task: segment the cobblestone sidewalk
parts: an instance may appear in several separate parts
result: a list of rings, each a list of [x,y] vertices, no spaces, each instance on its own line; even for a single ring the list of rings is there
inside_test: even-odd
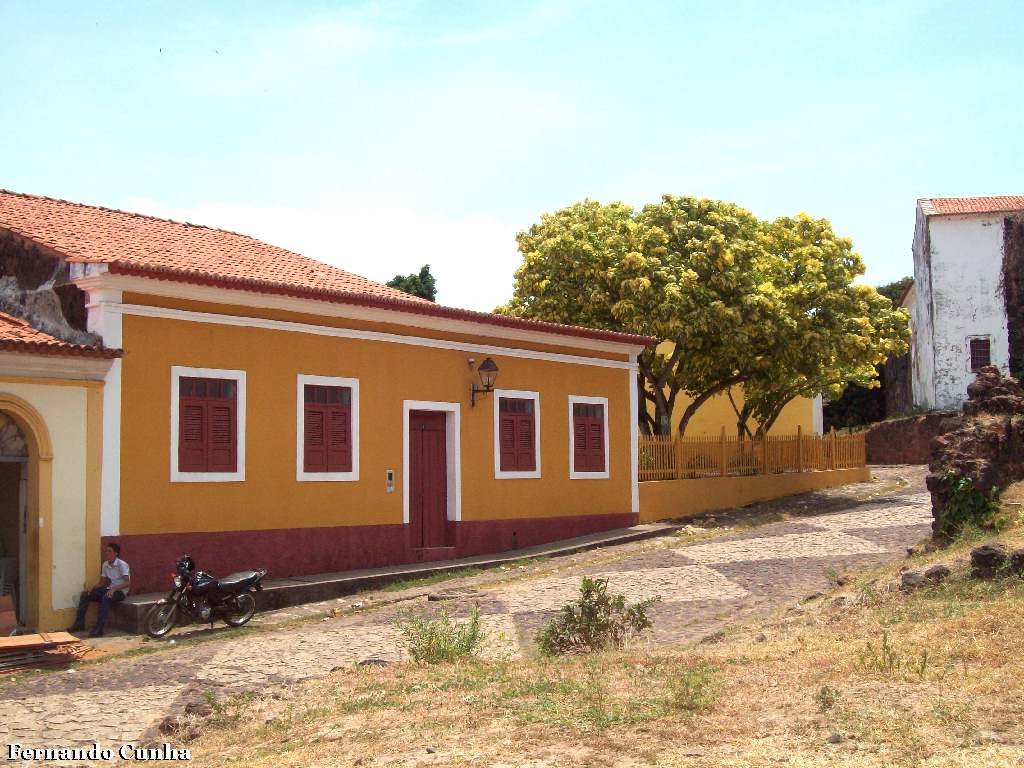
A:
[[[684,644],[827,587],[829,575],[894,559],[929,533],[930,511],[921,468],[901,467],[876,471],[876,486],[899,476],[909,481],[905,489],[866,501],[849,488],[789,502],[799,516],[749,529],[732,531],[710,541],[691,542],[678,537],[593,551],[584,555],[555,559],[534,567],[494,571],[445,583],[440,589],[462,587],[464,598],[448,603],[453,616],[465,616],[476,605],[490,639],[488,655],[517,656],[548,617],[577,593],[582,575],[607,577],[611,588],[634,600],[655,597],[653,644]],[[223,696],[316,677],[369,658],[397,661],[404,659],[394,623],[403,611],[428,612],[438,603],[428,603],[421,590],[391,596],[408,600],[343,616],[247,633],[241,636],[30,677],[16,682],[0,681],[0,741],[35,746],[90,744],[98,739],[104,746],[143,739],[167,714],[181,712],[187,702],[201,699],[208,690]],[[261,616],[264,627],[334,605],[367,599],[359,597]]]

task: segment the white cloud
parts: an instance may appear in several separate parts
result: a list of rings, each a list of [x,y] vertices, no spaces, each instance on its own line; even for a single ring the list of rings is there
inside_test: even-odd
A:
[[[172,219],[228,229],[310,256],[382,283],[396,275],[416,272],[428,262],[438,283],[438,301],[447,305],[489,311],[511,296],[513,272],[520,262],[514,239],[516,225],[491,217],[451,217],[387,207],[358,206],[340,200],[313,208],[239,206],[211,203],[185,208],[165,205],[156,200],[135,198],[127,201],[126,209]]]
[[[358,69],[351,68],[354,60],[374,54],[393,55],[397,53],[426,49],[438,49],[446,54],[453,48],[491,46],[542,36],[569,22],[577,13],[582,0],[549,0],[524,7],[513,5],[512,11],[501,18],[462,26],[449,22],[436,29],[428,29],[423,17],[436,15],[429,4],[416,5],[373,2],[304,16],[291,23],[244,30],[215,52],[196,54],[180,64],[174,75],[189,84],[200,83],[208,92],[230,97],[282,87],[299,87],[308,82],[318,83],[325,74],[341,81],[351,78],[358,82]]]

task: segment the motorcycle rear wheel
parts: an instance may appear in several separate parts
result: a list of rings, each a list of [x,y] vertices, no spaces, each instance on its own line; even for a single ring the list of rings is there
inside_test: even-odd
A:
[[[176,604],[165,599],[158,602],[148,611],[145,621],[145,631],[148,636],[155,639],[163,638],[173,629],[177,622],[180,607]]]
[[[244,626],[253,616],[256,610],[256,605],[252,594],[247,592],[237,596],[234,600],[235,607],[228,610],[224,616],[224,620],[229,626],[236,627]]]

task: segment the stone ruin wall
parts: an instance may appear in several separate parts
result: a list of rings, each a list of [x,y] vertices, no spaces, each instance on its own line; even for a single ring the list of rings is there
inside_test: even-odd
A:
[[[976,490],[987,496],[993,488],[1003,489],[1012,483],[1024,479],[1024,390],[1015,378],[1002,376],[995,366],[987,366],[978,371],[975,381],[968,386],[968,398],[962,408],[962,414],[950,417],[942,424],[942,433],[933,441],[931,459],[926,483],[932,499],[933,533],[939,536],[943,528],[942,521],[951,493],[942,477],[947,473],[969,478]]]
[[[913,464],[926,465],[930,462],[932,442],[942,431],[944,423],[949,417],[958,415],[951,412],[937,412],[876,422],[868,427],[865,434],[865,441],[868,463],[877,465],[896,464]]]
[[[86,295],[70,281],[68,264],[61,258],[47,254],[37,246],[9,232],[0,230],[0,311],[23,319],[36,328],[56,337],[75,344],[100,344],[99,336],[87,332]]]
[[[1003,243],[1002,286],[1007,323],[1009,350],[1009,366],[1011,375],[1019,379],[1024,373],[1024,217],[1009,217],[1004,220]]]

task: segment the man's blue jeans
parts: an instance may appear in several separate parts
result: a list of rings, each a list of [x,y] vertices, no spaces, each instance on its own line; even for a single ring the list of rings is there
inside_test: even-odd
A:
[[[78,628],[84,628],[85,616],[90,602],[99,602],[99,608],[94,631],[99,632],[103,630],[111,604],[125,600],[125,593],[120,590],[115,590],[112,597],[107,596],[107,588],[97,587],[81,594],[74,626]]]

